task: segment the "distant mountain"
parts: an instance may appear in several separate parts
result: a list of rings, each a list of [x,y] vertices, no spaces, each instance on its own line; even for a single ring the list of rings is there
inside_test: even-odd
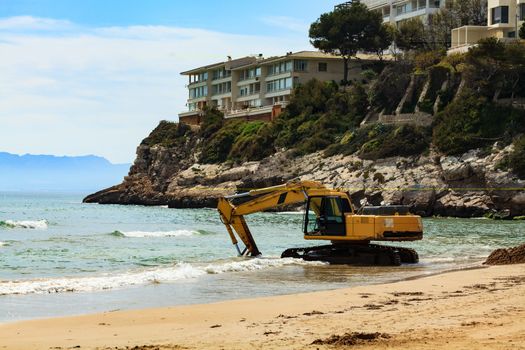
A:
[[[17,155],[4,152],[0,152],[0,191],[53,191],[80,192],[91,191],[109,186],[122,181],[127,174],[131,164],[113,164],[104,158],[92,155],[75,157],[65,156],[60,157],[51,155]]]

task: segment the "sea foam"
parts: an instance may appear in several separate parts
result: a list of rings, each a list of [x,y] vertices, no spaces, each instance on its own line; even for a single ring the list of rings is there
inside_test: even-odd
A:
[[[113,235],[122,237],[135,238],[161,237],[187,237],[202,234],[202,231],[197,231],[181,229],[182,230],[166,231],[115,231],[111,234]]]
[[[220,264],[210,264],[203,269],[210,274],[219,274],[229,272],[238,272],[259,270],[267,268],[278,267],[289,265],[326,265],[322,262],[308,262],[301,259],[287,258],[278,259],[276,258],[256,258],[254,259],[231,262]]]
[[[0,227],[13,228],[37,229],[47,229],[48,225],[48,221],[44,219],[45,220],[40,220],[32,221],[28,220],[18,221],[10,220],[0,221]]]
[[[282,259],[276,258],[254,258],[252,259],[232,262],[203,265],[184,263],[179,263],[171,267],[167,267],[128,272],[117,274],[102,274],[97,276],[69,278],[59,278],[24,280],[8,281],[0,281],[0,295],[25,294],[45,294],[71,292],[90,292],[117,289],[138,285],[165,283],[194,279],[207,274],[217,274],[258,270],[289,265],[321,265],[325,263],[315,262],[307,262],[299,259],[287,258]]]

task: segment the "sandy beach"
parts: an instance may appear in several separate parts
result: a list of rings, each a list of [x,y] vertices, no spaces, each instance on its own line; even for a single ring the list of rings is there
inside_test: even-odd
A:
[[[115,311],[83,316],[25,321],[0,325],[0,348],[9,349],[129,349],[320,349],[341,348],[408,349],[525,349],[525,265],[497,266],[451,272],[400,282],[320,292],[232,301],[210,304],[128,311]]]

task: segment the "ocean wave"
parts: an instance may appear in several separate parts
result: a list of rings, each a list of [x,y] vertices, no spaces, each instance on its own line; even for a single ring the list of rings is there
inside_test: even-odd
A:
[[[8,228],[15,228],[36,229],[47,229],[48,225],[48,221],[44,219],[42,220],[38,220],[34,221],[26,220],[18,221],[10,220],[0,221],[0,229],[1,227]]]
[[[27,294],[47,294],[71,292],[91,292],[118,289],[139,285],[166,283],[194,279],[207,274],[219,274],[233,272],[249,271],[293,265],[321,265],[325,263],[315,262],[307,262],[299,259],[287,258],[282,259],[276,258],[256,258],[240,261],[203,265],[179,263],[169,268],[165,267],[124,273],[112,275],[108,274],[88,277],[66,278],[37,279],[33,280],[0,281],[0,295]]]
[[[303,215],[306,213],[303,211],[283,211],[281,212],[276,212],[276,214],[281,215]]]
[[[115,231],[110,234],[119,237],[137,238],[162,237],[191,237],[189,236],[208,234],[208,231],[198,230],[193,230],[179,229],[181,230],[167,231]]]
[[[6,244],[6,243],[0,241],[0,247],[3,246],[7,245]]]
[[[204,270],[209,274],[219,274],[229,272],[238,272],[259,270],[267,268],[280,267],[288,265],[306,265],[315,266],[326,265],[326,263],[317,261],[311,262],[305,261],[301,259],[287,258],[256,258],[254,259],[231,262],[220,264],[212,264],[205,267]]]

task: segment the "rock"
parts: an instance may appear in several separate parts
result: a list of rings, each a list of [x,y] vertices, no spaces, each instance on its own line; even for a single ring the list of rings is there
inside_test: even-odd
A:
[[[466,195],[462,195],[456,192],[451,192],[436,200],[434,207],[433,215],[449,217],[461,217],[465,218],[476,217],[482,217],[492,209],[493,205],[489,196],[483,194],[469,193]]]
[[[404,191],[402,193],[402,199],[401,204],[411,206],[411,212],[418,215],[424,216],[428,216],[432,215],[433,210],[436,199],[436,193],[433,188],[429,189],[423,188],[419,189],[415,188],[414,190]]]
[[[524,212],[525,214],[525,193],[519,193],[512,197],[511,201],[510,202],[510,216],[515,217],[513,216],[518,216],[523,215]]]
[[[260,161],[237,164],[229,162],[221,164],[198,164],[199,145],[202,141],[194,133],[185,137],[183,143],[168,147],[169,143],[149,146],[143,142],[137,149],[137,156],[133,165],[122,183],[87,196],[84,201],[89,203],[116,204],[167,205],[174,208],[192,208],[215,207],[220,196],[250,189],[273,186],[295,179],[319,181],[331,187],[337,187],[350,193],[352,202],[357,209],[364,197],[370,205],[393,204],[411,205],[413,212],[425,216],[433,215],[467,217],[489,215],[508,218],[525,215],[525,181],[519,180],[511,173],[495,169],[496,160],[502,159],[503,153],[509,151],[508,146],[501,150],[495,148],[491,154],[484,156],[478,151],[471,151],[460,157],[441,157],[433,149],[428,156],[394,157],[375,160],[361,160],[356,155],[324,157],[322,152],[295,157],[293,151],[281,151]]]
[[[469,162],[462,162],[455,157],[442,157],[440,162],[442,169],[442,176],[445,181],[460,181],[468,179],[474,175],[474,172]]]

